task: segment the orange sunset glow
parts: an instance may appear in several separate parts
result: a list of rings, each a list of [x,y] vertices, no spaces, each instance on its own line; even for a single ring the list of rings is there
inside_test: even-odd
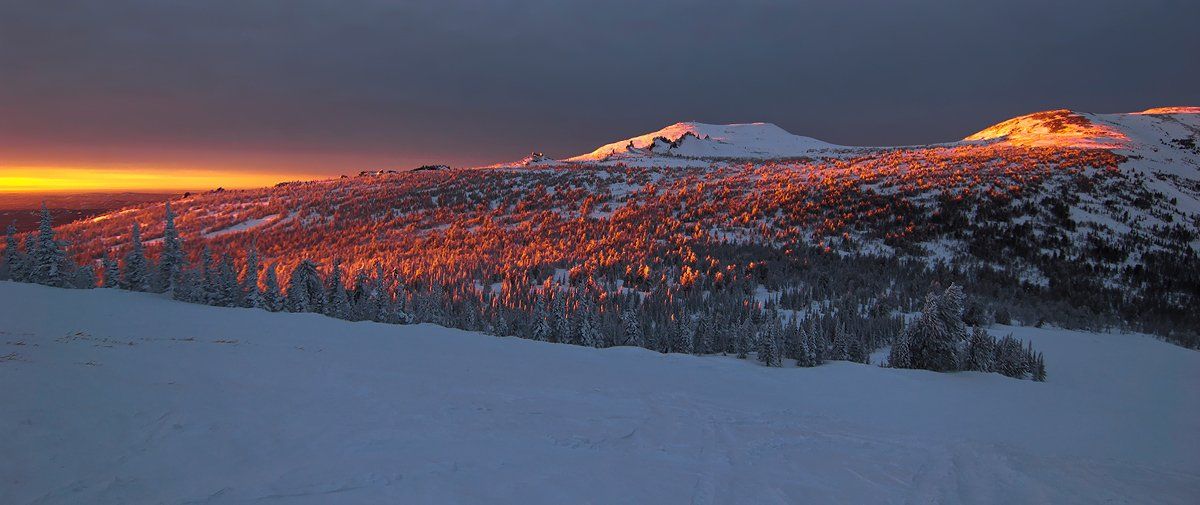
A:
[[[286,180],[323,178],[321,175],[254,171],[227,169],[170,169],[147,167],[51,167],[29,166],[11,167],[0,167],[0,192],[107,191],[205,190],[220,187],[231,189],[268,186]]]

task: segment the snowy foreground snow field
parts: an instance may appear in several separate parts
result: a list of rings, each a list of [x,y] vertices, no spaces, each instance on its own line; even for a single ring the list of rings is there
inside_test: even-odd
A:
[[[662,355],[634,348],[592,349],[481,335],[427,325],[403,326],[343,322],[310,314],[281,314],[176,303],[156,295],[104,290],[76,291],[0,282],[0,504],[51,503],[757,503],[1200,503],[1200,354],[1142,336],[1004,327],[1045,353],[1050,382],[1036,383],[977,373],[940,374],[838,362],[813,369],[771,369],[731,358]]]

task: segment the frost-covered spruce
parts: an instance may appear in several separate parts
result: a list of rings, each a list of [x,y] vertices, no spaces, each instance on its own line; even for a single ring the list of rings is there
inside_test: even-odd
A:
[[[635,297],[631,297],[629,302],[621,314],[621,325],[623,333],[623,345],[642,347],[646,346],[643,329],[639,313],[640,309],[638,301]]]
[[[29,254],[29,266],[26,274],[30,282],[52,286],[64,287],[70,285],[71,279],[67,277],[64,266],[67,262],[65,253],[59,243],[55,239],[50,211],[43,204],[40,215],[39,228],[34,248]]]
[[[203,250],[199,283],[194,298],[197,303],[215,304],[218,298],[219,291],[216,284],[217,273],[212,263],[212,253],[210,247],[206,244]]]
[[[90,264],[84,264],[75,270],[73,278],[73,287],[81,289],[88,289],[95,288],[97,284],[97,279],[94,267]]]
[[[237,276],[236,270],[231,257],[227,254],[223,254],[217,268],[217,274],[215,278],[216,290],[215,304],[221,306],[234,307],[238,307],[242,305],[243,294]]]
[[[148,291],[150,287],[150,273],[149,263],[145,255],[141,237],[140,224],[134,221],[131,231],[131,248],[124,259],[121,287],[133,291]]]
[[[102,255],[103,276],[102,287],[109,288],[117,288],[120,284],[120,273],[118,261],[115,257],[111,257],[106,250]]]
[[[995,371],[994,357],[996,342],[995,338],[989,335],[983,327],[975,327],[965,349],[965,355],[962,360],[964,369],[983,372],[991,372]]]
[[[240,281],[241,290],[244,295],[242,306],[253,308],[259,308],[263,306],[262,297],[262,293],[259,287],[260,268],[256,248],[252,245],[248,250]]]
[[[349,318],[349,298],[344,285],[343,276],[343,272],[340,259],[335,259],[331,270],[327,280],[326,303],[324,313],[332,317],[343,319]]]
[[[593,300],[590,295],[585,295],[581,297],[579,308],[579,326],[577,331],[580,345],[592,347],[602,347],[602,341],[597,324],[595,310]]]
[[[551,326],[550,317],[546,306],[544,293],[537,297],[534,309],[532,315],[532,325],[530,337],[534,340],[541,341],[548,341],[552,338],[553,330]]]
[[[906,328],[894,341],[890,350],[888,358],[887,366],[894,368],[912,368],[910,341],[910,330]]]
[[[175,225],[175,216],[168,200],[165,205],[164,216],[164,231],[162,239],[162,250],[159,262],[156,290],[170,294],[175,291],[180,280],[179,276],[186,265],[186,258],[183,252],[181,240]]]
[[[323,312],[325,305],[325,289],[315,263],[305,258],[292,270],[287,291],[287,309],[292,312]]]
[[[262,307],[270,311],[277,312],[284,309],[284,301],[282,296],[277,278],[276,268],[274,264],[270,264],[264,269],[263,278],[262,301]]]
[[[959,369],[959,344],[967,338],[965,323],[961,321],[964,297],[962,289],[954,283],[939,296],[936,292],[931,292],[927,297],[922,313],[912,324],[912,328],[908,331],[910,360],[910,367],[945,372]]]
[[[21,264],[24,258],[19,248],[19,244],[15,235],[15,227],[11,223],[7,226],[5,240],[5,250],[3,258],[0,258],[0,280],[8,280],[25,281]]]

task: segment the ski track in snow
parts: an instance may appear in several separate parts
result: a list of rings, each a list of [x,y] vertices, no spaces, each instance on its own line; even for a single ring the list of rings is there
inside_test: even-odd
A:
[[[1193,504],[1200,495],[1200,392],[1200,354],[1143,336],[1000,327],[992,330],[1030,340],[1047,358],[1049,382],[1037,383],[978,373],[939,374],[836,362],[812,369],[770,369],[732,358],[664,355],[634,348],[593,349],[482,335],[428,325],[404,326],[343,322],[311,314],[282,314],[185,304],[154,295],[100,289],[81,291],[0,282],[0,357],[0,486],[0,504],[109,503],[703,503],[1134,503]]]

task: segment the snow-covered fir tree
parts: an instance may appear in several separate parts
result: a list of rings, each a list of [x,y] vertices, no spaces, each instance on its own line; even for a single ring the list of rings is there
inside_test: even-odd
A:
[[[246,260],[239,280],[241,292],[244,293],[242,307],[259,308],[263,306],[262,293],[259,287],[259,282],[260,272],[258,256],[256,248],[252,245],[247,251]]]
[[[910,344],[909,335],[911,330],[907,328],[895,339],[889,353],[887,366],[894,368],[913,368],[910,352]]]
[[[995,371],[994,357],[995,353],[995,339],[989,335],[987,331],[982,327],[976,326],[973,331],[965,349],[965,356],[961,359],[964,369],[983,372],[991,372]]]
[[[545,302],[545,293],[541,293],[537,297],[532,314],[532,327],[530,330],[530,335],[533,340],[542,341],[549,341],[553,336],[553,331],[551,320],[551,316]]]
[[[84,264],[76,269],[73,276],[72,286],[81,289],[88,289],[95,288],[98,280],[93,265],[89,264]]]
[[[120,272],[117,258],[110,256],[106,250],[102,255],[101,261],[103,270],[103,282],[102,287],[109,288],[116,288],[120,286]]]
[[[921,313],[906,331],[907,335],[910,367],[938,371],[953,371],[959,369],[959,345],[968,338],[965,326],[961,319],[964,297],[960,286],[953,284],[940,295],[934,291],[927,296],[925,305]]]
[[[340,259],[335,259],[331,270],[327,280],[326,298],[325,313],[330,316],[341,319],[347,319],[350,314],[350,310],[349,297],[344,285],[343,272]]]
[[[849,355],[850,336],[848,333],[844,324],[840,320],[834,327],[829,354],[829,359],[834,360],[849,360]]]
[[[623,335],[623,345],[641,347],[645,347],[645,339],[641,319],[638,313],[640,309],[636,294],[630,297],[629,301],[624,309],[621,313],[621,327]]]
[[[781,353],[781,340],[783,332],[782,323],[777,313],[772,312],[764,322],[764,329],[759,336],[756,352],[758,360],[766,366],[773,367],[777,367],[782,365]]]
[[[195,295],[197,302],[209,304],[215,304],[219,298],[219,294],[216,288],[216,283],[217,273],[212,261],[213,256],[209,245],[206,244],[202,252],[201,269],[198,286]]]
[[[228,254],[223,254],[219,262],[212,290],[216,295],[214,302],[217,305],[231,307],[240,307],[243,303],[243,295],[240,284],[238,280],[237,271],[232,259]]]
[[[581,297],[578,309],[578,315],[579,325],[577,331],[580,345],[592,347],[602,347],[602,340],[596,318],[594,303],[591,296],[586,294]]]
[[[174,292],[180,279],[180,274],[186,266],[186,258],[182,249],[182,243],[175,225],[175,216],[168,200],[165,204],[164,217],[164,233],[162,239],[162,248],[158,265],[157,285],[156,290],[170,294]]]
[[[9,280],[24,281],[24,277],[21,271],[22,255],[21,251],[19,250],[15,227],[11,223],[6,227],[5,246],[5,251],[3,256],[0,260],[0,280]]]
[[[145,255],[141,236],[140,225],[134,221],[131,231],[131,247],[124,259],[121,287],[133,291],[148,291],[150,287],[150,270],[149,263]]]
[[[566,343],[577,343],[577,339],[575,333],[571,320],[571,316],[568,310],[567,299],[567,292],[555,289],[552,305],[552,321],[554,340],[551,341]]]
[[[52,286],[65,287],[69,285],[73,279],[67,277],[64,266],[67,261],[65,253],[60,243],[55,239],[50,211],[43,204],[40,214],[39,227],[34,248],[29,253],[29,264],[26,275],[30,282]]]
[[[288,310],[292,312],[324,312],[326,301],[325,287],[315,263],[310,260],[306,259],[300,262],[291,273],[286,296]]]
[[[261,293],[262,307],[267,310],[276,312],[284,309],[284,303],[277,277],[276,268],[274,264],[269,264],[264,268],[263,277],[263,288]]]

